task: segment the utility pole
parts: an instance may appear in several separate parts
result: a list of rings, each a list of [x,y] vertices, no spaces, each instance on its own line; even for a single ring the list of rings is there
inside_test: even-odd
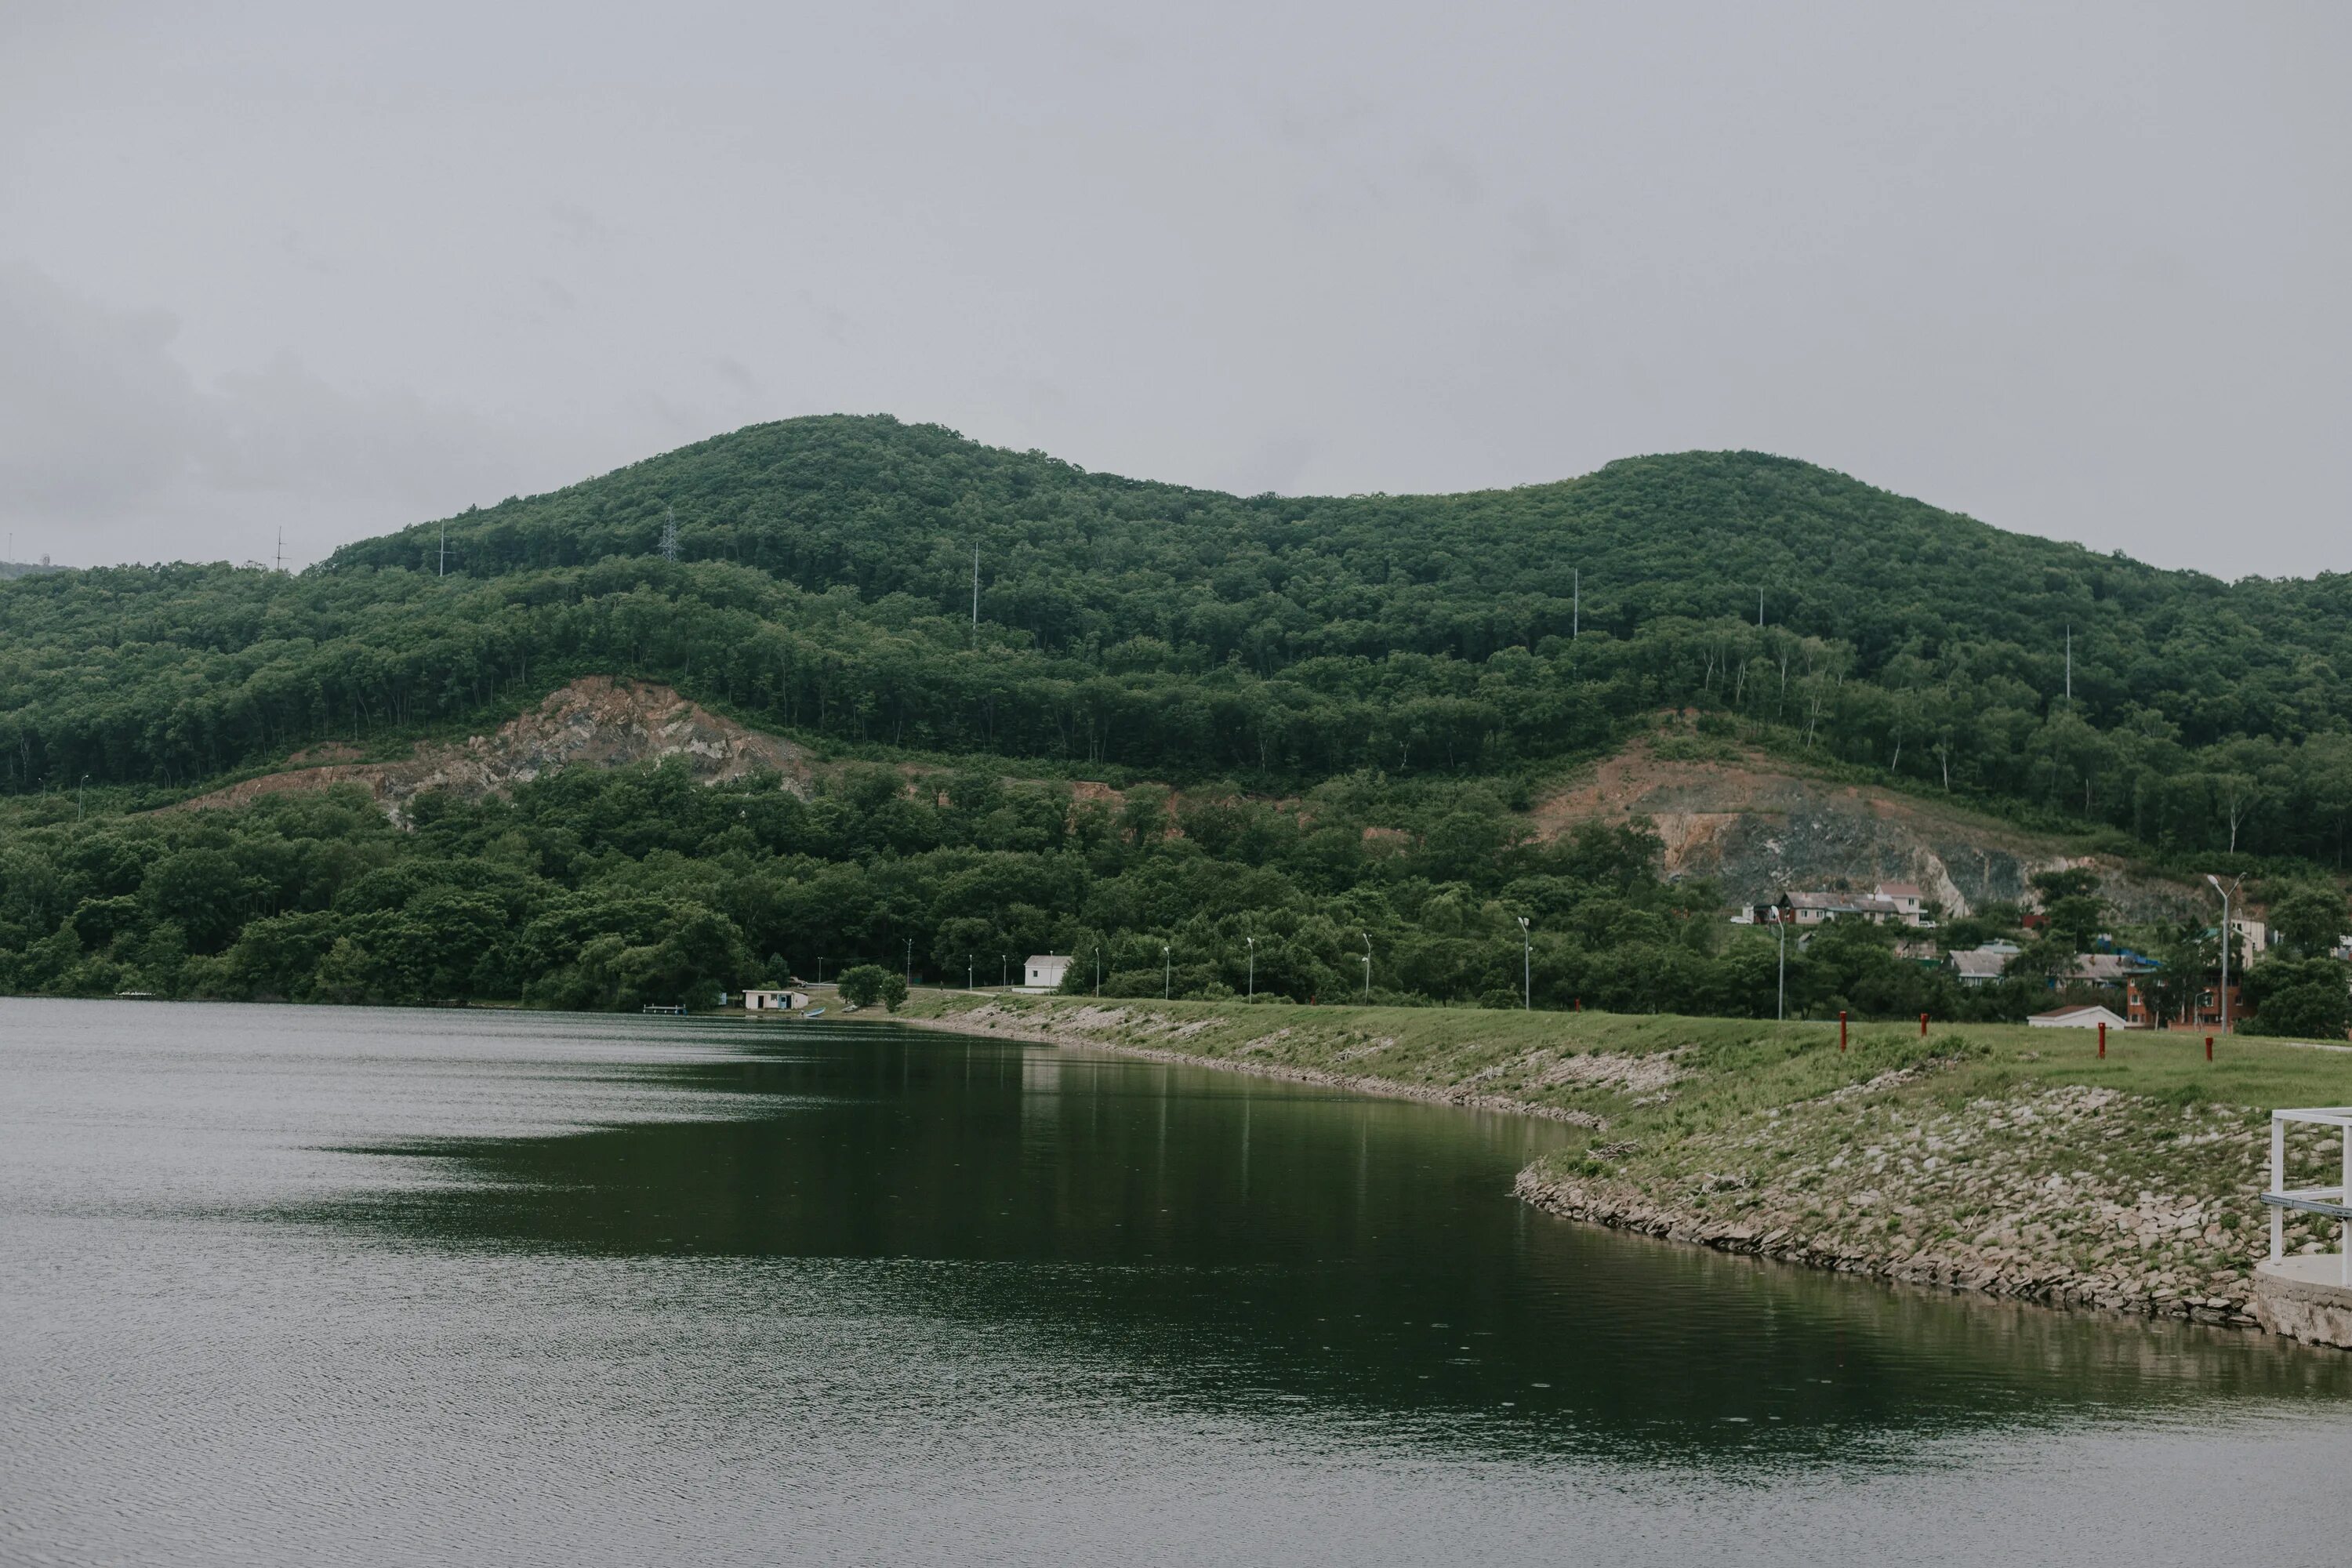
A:
[[[439,525],[438,566],[436,577],[446,577],[446,519]]]
[[[972,955],[967,953],[967,992],[975,989],[974,983],[974,971]]]
[[[1248,953],[1247,999],[1254,1000],[1255,947],[1255,935],[1245,937]]]
[[[972,637],[976,647],[977,626],[980,599],[980,544],[975,541],[972,552],[971,601],[971,621]]]
[[[1094,994],[1098,998],[1100,994],[1102,963],[1102,950],[1098,941],[1095,955],[1095,980]]]
[[[1009,954],[1000,953],[1000,990],[1009,986]]]
[[[2221,962],[2219,996],[2221,1015],[2220,1032],[2226,1036],[2231,1032],[2229,978],[2230,952],[2233,942],[2229,912],[2232,895],[2242,881],[2242,875],[2225,889],[2215,875],[2208,873],[2208,880],[2221,897],[2222,912],[2220,934]]]
[[[1574,641],[1580,634],[1580,567],[1572,570],[1572,605],[1571,637]]]
[[[1763,591],[1759,588],[1759,609],[1758,625],[1760,630],[1765,625],[1765,595]]]
[[[906,967],[905,973],[907,983],[911,989],[911,938],[906,940],[905,957]]]
[[[77,815],[79,818],[83,813],[87,784],[89,776],[87,773],[81,776],[77,794]]]
[[[1523,933],[1523,1010],[1531,1010],[1531,930],[1528,917],[1521,916],[1517,919]]]
[[[1171,945],[1163,942],[1163,999],[1169,999],[1172,991],[1172,961]]]
[[[2071,622],[2066,626],[2065,639],[2065,667],[2064,689],[2067,705],[2071,710]]]

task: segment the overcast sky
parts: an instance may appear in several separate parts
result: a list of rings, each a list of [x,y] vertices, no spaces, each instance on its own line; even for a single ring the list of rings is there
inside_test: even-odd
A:
[[[385,528],[553,486],[749,422],[813,413],[884,411],[1102,469],[1255,493],[1452,490],[1559,479],[1633,453],[1740,446],[1801,457],[2005,526],[2233,576],[2350,566],[2343,454],[2352,415],[2352,5],[2297,4],[1606,4],[1000,5],[148,5],[0,0],[0,518],[20,559],[267,558],[282,526],[290,564]]]

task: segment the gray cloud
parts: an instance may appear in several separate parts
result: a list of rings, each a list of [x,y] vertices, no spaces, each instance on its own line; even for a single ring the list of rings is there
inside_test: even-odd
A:
[[[78,295],[25,263],[0,264],[0,509],[20,542],[69,563],[131,557],[256,555],[281,526],[305,559],[350,536],[352,525],[382,526],[449,510],[513,482],[522,471],[552,469],[568,458],[545,431],[516,427],[405,390],[352,394],[326,383],[289,353],[200,387],[173,353],[179,324],[166,312],[112,309]]]
[[[1470,488],[1565,477],[1632,452],[1750,446],[1811,458],[2009,526],[2230,574],[2346,566],[2334,453],[2352,411],[2352,314],[2338,277],[2352,239],[2352,109],[2334,80],[2352,33],[2344,6],[2109,0],[1927,11],[1837,0],[1749,6],[1203,5],[1081,18],[1059,5],[760,8],[432,1],[369,13],[256,0],[220,6],[43,5],[0,47],[0,232],[19,258],[0,301],[0,506],[66,559],[183,553],[284,521],[322,549],[338,538],[570,479],[754,418],[883,409],[1106,469],[1189,481],[1344,492]]]

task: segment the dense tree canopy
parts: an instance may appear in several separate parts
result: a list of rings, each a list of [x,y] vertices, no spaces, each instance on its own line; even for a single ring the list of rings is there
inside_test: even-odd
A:
[[[1251,936],[1261,991],[1307,999],[1361,991],[1402,998],[1508,1003],[1520,995],[1524,915],[1537,1004],[1758,1013],[1780,1005],[1778,944],[1711,920],[1712,890],[1664,884],[1638,830],[1530,844],[1519,811],[1539,770],[1610,745],[1663,707],[1818,760],[2177,849],[2342,862],[2352,821],[2352,697],[2336,676],[2352,627],[2346,578],[2227,583],[2001,531],[1799,462],[1746,452],[1639,458],[1564,483],[1446,497],[1245,498],[1124,479],[877,417],[756,426],[571,488],[352,545],[303,574],[179,564],[58,573],[0,583],[0,783],[23,826],[0,846],[0,983],[19,989],[412,1001],[472,996],[614,1008],[859,963],[949,975],[1034,951],[1094,952],[1107,993],[1245,989]],[[400,829],[356,797],[270,802],[244,813],[130,814],[327,739],[388,748],[486,721],[577,675],[655,677],[755,723],[938,770],[933,788],[877,765],[825,773],[810,802],[765,782],[705,792],[670,770],[561,773],[487,805],[424,797]],[[2106,917],[2093,888],[2059,879],[2040,889],[2050,918],[2016,981],[1965,995],[1873,927],[1825,931],[1790,955],[1790,1010],[2011,1016],[2039,1002]],[[2341,894],[2309,874],[2283,894],[2278,921],[2300,966],[2266,976],[2277,1017],[2323,1023]],[[1055,773],[1130,785],[1118,805],[1076,801]],[[2188,973],[2201,935],[2151,932]]]
[[[1066,986],[1112,994],[1379,999],[1769,1015],[1780,1005],[1775,935],[1725,927],[1711,886],[1659,880],[1656,840],[1641,828],[1589,826],[1557,843],[1529,842],[1523,821],[1482,783],[1398,785],[1359,774],[1328,782],[1290,805],[1139,788],[1120,799],[1077,799],[1070,787],[972,772],[919,777],[864,763],[827,776],[806,802],[769,777],[707,789],[677,763],[612,771],[570,770],[478,805],[421,796],[403,830],[362,792],[267,797],[251,807],[86,818],[61,803],[0,848],[0,990],[388,1003],[497,998],[583,1009],[716,1000],[718,992],[801,977],[999,977],[1032,952],[1076,954]],[[1893,934],[1866,925],[1826,930],[1788,955],[1790,1013],[2012,1017],[2044,994],[2037,982],[1961,994],[1948,973],[1897,954]]]
[[[561,491],[451,519],[448,577],[441,577],[438,524],[352,545],[299,578],[210,565],[70,572],[0,584],[0,787],[22,793],[93,781],[181,787],[313,740],[454,723],[581,672],[655,675],[764,723],[850,741],[1297,787],[1355,769],[1469,777],[1593,750],[1645,710],[1695,705],[1768,727],[1791,747],[1993,802],[2024,803],[2181,847],[2342,859],[2352,818],[2352,699],[2336,675],[2352,626],[2346,578],[2224,583],[2001,531],[1798,462],[1744,452],[1634,458],[1566,483],[1448,497],[1242,498],[1102,476],[884,418],[827,417],[747,428]],[[666,513],[678,520],[679,561],[657,552]]]

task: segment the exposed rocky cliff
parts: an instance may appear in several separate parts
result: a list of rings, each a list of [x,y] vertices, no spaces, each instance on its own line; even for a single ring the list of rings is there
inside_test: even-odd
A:
[[[712,784],[766,772],[777,774],[785,787],[805,795],[810,769],[801,748],[712,714],[665,685],[590,676],[554,691],[540,706],[486,735],[472,736],[461,744],[420,742],[412,757],[394,762],[347,762],[348,748],[322,747],[289,759],[298,766],[226,787],[184,803],[180,809],[238,805],[268,795],[320,790],[353,783],[366,787],[397,821],[404,803],[419,794],[438,791],[470,799],[502,794],[549,773],[574,765],[610,768],[674,757],[682,759],[700,782]]]
[[[2031,903],[2029,879],[2039,870],[2087,866],[2102,873],[2103,890],[2127,921],[2171,912],[2189,900],[2189,889],[2127,874],[2121,864],[1968,810],[1895,791],[1815,778],[1761,752],[1673,734],[1640,739],[1535,808],[1538,832],[1550,837],[1588,820],[1618,823],[1647,816],[1664,841],[1666,875],[1715,879],[1730,903],[1760,903],[1789,889],[1824,889],[1843,883],[1864,889],[1880,880],[1912,882],[1955,917],[1993,903]]]

